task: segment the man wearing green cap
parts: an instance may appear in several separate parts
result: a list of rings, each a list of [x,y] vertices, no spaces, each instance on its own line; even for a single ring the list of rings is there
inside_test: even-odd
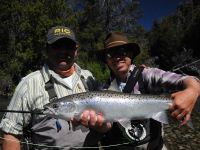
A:
[[[94,79],[90,71],[81,69],[74,61],[77,54],[77,42],[74,34],[72,30],[64,26],[57,26],[52,28],[48,31],[47,38],[47,55],[48,57],[46,63],[41,70],[36,71],[24,77],[18,85],[7,109],[10,110],[28,111],[35,112],[35,110],[42,110],[44,105],[50,102],[55,101],[60,98],[68,95],[77,93],[84,92],[88,89],[95,89]],[[28,131],[32,144],[23,145],[23,148],[36,149],[65,149],[63,150],[72,149],[77,147],[90,146],[94,146],[96,143],[95,137],[91,133],[88,137],[89,128],[94,129],[94,131],[105,132],[112,126],[108,123],[103,123],[103,117],[100,115],[96,115],[94,111],[90,110],[87,110],[82,113],[80,120],[73,119],[69,122],[59,119],[57,120],[40,114],[22,113],[6,113],[0,124],[1,129],[4,133],[3,150],[19,150],[21,146],[20,141],[20,137],[24,136]],[[90,87],[86,86],[88,82],[92,83]]]
[[[112,91],[116,91],[135,94],[160,94],[167,93],[171,95],[173,102],[170,108],[171,116],[180,121],[181,125],[185,125],[190,119],[191,113],[194,106],[200,94],[200,81],[194,77],[190,76],[185,76],[171,72],[167,72],[163,70],[156,68],[147,68],[135,66],[133,63],[133,59],[140,53],[140,49],[138,44],[129,42],[127,36],[120,32],[112,32],[107,35],[105,42],[105,48],[99,51],[99,53],[102,57],[103,62],[105,62],[111,71],[111,75],[109,80],[105,88]],[[122,122],[114,123],[111,129],[106,133],[102,139],[102,145],[109,147],[108,149],[120,150],[121,149],[131,150],[135,149],[140,150],[163,150],[167,148],[163,145],[162,132],[162,128],[161,123],[152,119],[146,119],[144,120],[136,120],[128,121],[122,120]],[[112,144],[112,149],[108,146]]]

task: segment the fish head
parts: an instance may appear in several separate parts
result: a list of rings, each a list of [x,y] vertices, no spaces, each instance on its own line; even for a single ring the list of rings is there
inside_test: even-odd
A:
[[[46,114],[44,115],[50,116],[54,118],[58,118],[63,119],[69,121],[67,120],[71,120],[71,118],[73,118],[76,113],[76,110],[77,108],[74,102],[72,101],[63,101],[59,102],[52,102],[45,105],[44,104],[44,109],[43,114]]]

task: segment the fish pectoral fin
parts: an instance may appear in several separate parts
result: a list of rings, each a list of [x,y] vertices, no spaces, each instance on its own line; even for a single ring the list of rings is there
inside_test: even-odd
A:
[[[127,128],[130,126],[131,126],[131,120],[124,119],[122,120],[118,120],[118,125],[119,123],[122,127]]]
[[[153,115],[151,118],[155,120],[164,124],[169,124],[168,117],[166,111],[162,111],[154,114]]]

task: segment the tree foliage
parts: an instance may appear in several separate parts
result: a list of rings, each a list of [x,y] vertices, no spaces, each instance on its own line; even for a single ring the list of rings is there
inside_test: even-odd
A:
[[[103,40],[108,31],[115,30],[120,30],[128,32],[133,31],[136,25],[136,21],[140,16],[138,4],[133,0],[122,1],[124,0],[108,1],[103,1],[99,0],[95,1],[87,0],[58,0],[54,1],[48,0],[8,0],[6,1],[1,1],[0,12],[0,17],[1,21],[0,28],[0,51],[0,67],[1,71],[0,76],[2,82],[15,86],[23,76],[34,70],[39,69],[45,57],[46,41],[46,35],[47,31],[51,26],[60,25],[66,25],[74,30],[78,39],[80,48],[79,53],[78,64],[92,71],[98,80],[104,81],[107,77],[109,72],[104,64],[98,64],[95,59],[88,55],[88,51],[91,51],[99,49],[103,47]],[[102,71],[100,75],[98,70]]]
[[[184,0],[177,8],[175,15],[170,15],[172,16],[165,17],[160,20],[155,22],[152,31],[149,33],[150,51],[151,56],[156,57],[156,63],[159,64],[160,68],[162,68],[166,70],[172,70],[174,66],[180,66],[196,60],[199,59],[199,40],[200,36],[199,32],[200,32],[199,28],[200,22],[199,23],[200,13],[200,6],[198,1],[194,0]]]
[[[76,33],[79,44],[79,54],[77,61],[80,66],[91,71],[97,79],[104,82],[109,75],[109,71],[105,64],[97,62],[97,58],[89,52],[95,51],[103,48],[104,44],[103,41],[107,33],[111,31],[121,31],[125,33],[130,37],[130,41],[138,43],[141,48],[141,54],[135,59],[135,63],[143,64],[146,63],[151,66],[155,66],[159,65],[159,67],[170,71],[175,66],[180,66],[199,58],[199,46],[200,32],[199,28],[200,24],[200,4],[198,0],[186,0],[180,5],[179,5],[175,14],[161,19],[160,21],[155,21],[153,28],[150,32],[146,32],[143,26],[139,25],[137,22],[142,15],[139,0],[98,0],[94,1],[90,0],[58,0],[54,1],[48,0],[1,0],[0,11],[0,17],[1,21],[0,28],[0,83],[1,81],[0,92],[4,89],[14,88],[21,78],[30,72],[40,68],[43,63],[45,58],[46,40],[46,33],[49,28],[56,25],[65,25],[73,29]]]
[[[1,18],[2,22],[0,26],[0,31],[1,37],[1,59],[2,63],[1,67],[6,73],[10,75],[14,82],[18,82],[22,76],[26,75],[27,73],[40,67],[41,63],[42,63],[45,51],[45,36],[48,28],[56,24],[67,24],[74,25],[76,22],[73,17],[71,18],[65,15],[69,13],[71,17],[72,12],[65,3],[67,2],[63,0],[51,1],[47,0],[39,1],[40,0],[32,1],[28,1],[24,0],[20,1],[16,0],[10,1],[4,1],[0,8],[1,12]]]

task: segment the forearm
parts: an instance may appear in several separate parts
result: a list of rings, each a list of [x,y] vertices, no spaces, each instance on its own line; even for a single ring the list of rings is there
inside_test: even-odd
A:
[[[19,139],[14,136],[10,134],[4,134],[3,146],[3,150],[20,150],[20,143]]]
[[[200,97],[200,80],[196,79],[192,77],[188,77],[184,79],[183,82],[184,85],[186,89],[189,89],[193,91],[194,92],[196,92],[198,98],[199,95]]]

